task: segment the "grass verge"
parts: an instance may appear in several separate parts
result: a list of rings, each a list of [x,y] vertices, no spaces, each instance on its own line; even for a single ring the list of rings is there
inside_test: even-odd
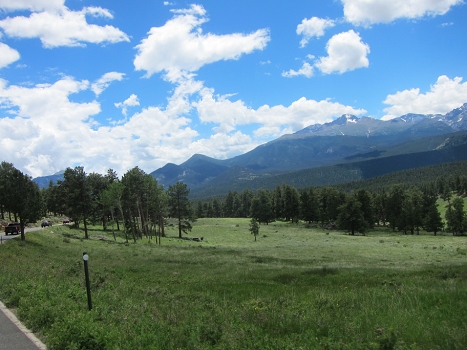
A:
[[[161,246],[146,238],[126,245],[121,236],[114,243],[112,234],[93,227],[90,240],[84,240],[82,231],[59,226],[28,234],[26,243],[14,238],[0,246],[0,299],[8,306],[17,309],[18,314],[30,329],[42,334],[49,349],[393,349],[465,349],[467,344],[467,255],[467,240],[463,237],[421,235],[405,236],[381,228],[362,236],[351,237],[340,232],[330,232],[279,222],[261,226],[257,243],[249,232],[247,219],[203,219],[198,221],[188,237],[204,237],[201,242],[178,239],[176,230],[169,228]],[[88,312],[82,257],[84,251],[88,252],[93,308]]]

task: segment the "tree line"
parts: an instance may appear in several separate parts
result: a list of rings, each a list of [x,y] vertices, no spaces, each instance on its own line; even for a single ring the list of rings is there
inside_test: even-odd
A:
[[[115,171],[109,169],[105,175],[94,173],[87,174],[81,166],[66,169],[62,180],[55,184],[50,182],[48,188],[40,190],[30,177],[20,172],[10,163],[2,162],[0,168],[0,202],[1,218],[22,222],[22,239],[24,239],[24,226],[28,223],[34,222],[49,215],[69,217],[78,228],[82,225],[86,239],[89,238],[88,225],[101,223],[104,230],[111,229],[116,240],[115,224],[117,231],[123,230],[127,243],[130,237],[135,241],[143,236],[160,238],[165,235],[164,226],[169,218],[174,219],[181,237],[183,232],[190,230],[193,219],[191,203],[188,198],[189,190],[186,184],[179,182],[171,186],[166,190],[150,175],[137,167],[129,170],[119,179]]]
[[[463,177],[455,177],[450,180],[440,176],[436,181],[418,186],[407,187],[402,184],[394,184],[387,190],[383,189],[374,191],[362,189],[345,192],[333,187],[310,187],[301,189],[285,184],[276,186],[274,190],[261,189],[254,192],[246,188],[243,192],[230,191],[223,199],[217,198],[205,201],[198,201],[195,206],[196,217],[251,217],[260,223],[267,224],[276,220],[283,220],[293,222],[303,221],[328,229],[336,229],[347,230],[351,235],[362,233],[376,226],[386,226],[406,234],[418,234],[422,229],[435,235],[443,230],[458,235],[463,235],[467,230],[467,218],[462,197],[466,195],[467,191]],[[441,217],[437,201],[440,196],[448,202],[445,220]]]
[[[111,229],[116,240],[115,227],[117,231],[123,231],[127,242],[131,238],[135,241],[143,236],[160,238],[165,235],[164,228],[171,219],[177,225],[179,237],[191,229],[191,223],[195,218],[212,217],[235,217],[254,218],[258,223],[267,224],[275,220],[294,222],[302,221],[328,229],[346,230],[352,235],[363,232],[376,226],[386,226],[406,234],[418,234],[422,229],[435,235],[443,230],[458,235],[463,235],[467,230],[467,218],[462,197],[467,194],[467,177],[458,175],[451,177],[440,176],[434,181],[411,187],[398,184],[376,190],[356,189],[350,192],[343,191],[336,187],[310,187],[299,189],[286,184],[278,185],[272,190],[260,189],[254,192],[246,188],[242,192],[230,191],[225,197],[193,202],[189,200],[189,189],[186,184],[179,182],[165,189],[153,177],[137,167],[127,171],[121,178],[110,168],[105,175],[85,172],[83,167],[67,168],[61,181],[56,184],[50,183],[48,188],[40,190],[28,175],[23,174],[10,163],[2,162],[0,166],[0,203],[1,217],[20,222],[24,240],[24,226],[50,214],[70,217],[77,227],[83,226],[85,238],[89,238],[87,225],[101,223],[104,230]],[[444,221],[437,207],[439,196],[448,202]]]

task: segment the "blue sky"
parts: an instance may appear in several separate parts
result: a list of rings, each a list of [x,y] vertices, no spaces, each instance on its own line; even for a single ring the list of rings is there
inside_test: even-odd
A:
[[[147,0],[0,0],[0,158],[34,177],[52,174],[71,166],[82,165],[86,171],[103,173],[111,167],[121,175],[136,165],[149,173],[169,162],[179,164],[198,152],[221,160],[244,153],[263,143],[313,124],[328,122],[346,113],[389,119],[408,113],[445,113],[467,102],[467,73],[465,37],[467,33],[467,5],[461,0],[295,0],[291,1],[257,0],[202,0],[195,2]]]

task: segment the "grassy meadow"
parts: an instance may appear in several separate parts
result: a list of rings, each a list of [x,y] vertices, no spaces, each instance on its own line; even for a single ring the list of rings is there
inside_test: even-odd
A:
[[[145,238],[126,245],[120,232],[115,243],[111,231],[104,232],[95,226],[90,232],[90,240],[85,240],[83,231],[64,226],[56,226],[27,234],[27,242],[11,239],[0,246],[0,299],[8,306],[15,309],[21,320],[31,329],[40,335],[50,350],[85,349],[347,349],[467,349],[467,238],[448,235],[433,236],[422,232],[419,236],[403,235],[380,227],[363,236],[350,236],[340,232],[281,222],[262,225],[256,242],[250,233],[248,219],[199,219],[188,237],[204,237],[201,242],[176,238],[178,232],[169,226],[160,246],[152,239]],[[88,252],[93,309],[88,312],[82,253]]]

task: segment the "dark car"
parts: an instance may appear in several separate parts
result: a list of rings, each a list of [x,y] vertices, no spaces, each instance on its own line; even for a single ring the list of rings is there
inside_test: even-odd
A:
[[[52,226],[52,222],[48,220],[44,220],[43,222],[42,220],[41,226],[42,228],[50,226]]]
[[[63,220],[63,224],[69,224],[70,223],[70,219],[68,218],[64,218]]]
[[[12,234],[19,234],[21,230],[20,225],[19,223],[15,222],[10,224],[4,228],[5,235]]]

